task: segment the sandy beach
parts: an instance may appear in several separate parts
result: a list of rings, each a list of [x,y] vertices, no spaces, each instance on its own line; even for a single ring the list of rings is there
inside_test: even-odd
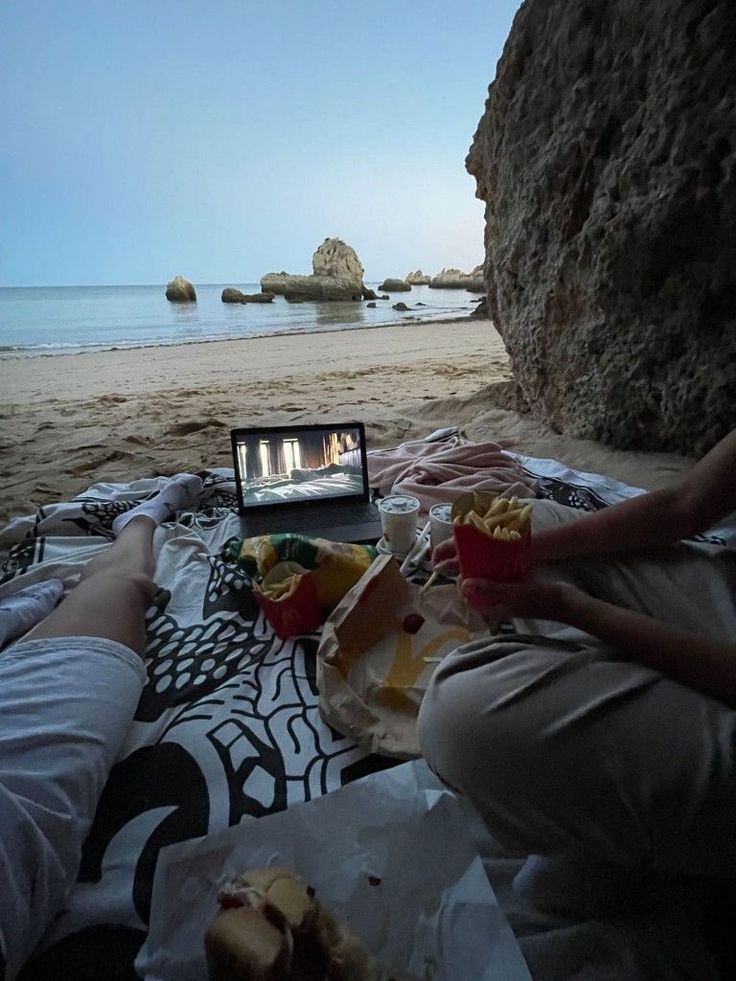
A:
[[[559,435],[527,417],[488,407],[482,389],[510,377],[509,361],[500,337],[486,320],[466,320],[445,323],[403,324],[390,327],[278,336],[56,356],[12,359],[0,362],[0,520],[34,511],[38,506],[71,498],[100,480],[127,482],[135,478],[230,465],[229,429],[240,424],[364,420],[370,446],[387,446],[425,434],[438,426],[461,425],[472,439],[496,439],[527,455],[558,458],[576,468],[607,473],[641,487],[653,488],[671,482],[691,461],[673,455],[628,453]]]

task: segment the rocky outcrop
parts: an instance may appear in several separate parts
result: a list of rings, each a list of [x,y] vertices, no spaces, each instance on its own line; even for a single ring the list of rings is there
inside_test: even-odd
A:
[[[166,298],[171,302],[196,302],[197,298],[196,291],[192,283],[180,276],[176,276],[173,280],[169,281],[166,287]]]
[[[410,291],[412,287],[410,284],[403,280],[397,279],[389,279],[384,280],[379,286],[378,289],[382,291],[393,292],[403,292]]]
[[[407,306],[407,304],[402,301],[400,301],[392,305],[392,309],[401,312],[405,312],[410,310],[411,308]]]
[[[479,264],[469,273],[466,282],[465,289],[474,293],[486,293],[486,287],[483,264]]]
[[[377,300],[378,296],[376,292],[372,289],[364,287],[362,291],[362,298],[365,300]]]
[[[273,301],[275,294],[271,292],[263,292],[255,294],[246,294],[235,288],[226,288],[222,290],[221,301],[224,303],[238,303],[242,304],[251,303],[265,303]]]
[[[338,238],[326,238],[313,255],[312,263],[314,275],[347,280],[357,285],[362,285],[364,273],[364,269],[354,249]]]
[[[430,277],[423,273],[421,269],[415,271],[409,272],[405,278],[405,281],[411,285],[429,285],[430,281]]]
[[[459,289],[465,289],[475,292],[485,292],[485,285],[483,275],[483,265],[479,265],[469,274],[455,268],[444,268],[429,281],[430,288]]]
[[[488,319],[490,315],[487,296],[484,296],[477,304],[477,305],[470,315],[472,318]]]
[[[486,204],[486,263],[491,317],[509,351],[516,383],[533,414],[560,430],[627,448],[701,453],[733,426],[736,371],[736,8],[731,0],[645,0],[616,2],[527,0],[518,11],[466,163]]]
[[[313,275],[293,275],[285,272],[268,274],[261,278],[260,284],[262,291],[284,296],[288,300],[298,301],[311,300],[315,301],[360,300],[364,290],[363,281],[364,269],[354,250],[340,239],[327,238],[315,252],[312,261]]]
[[[284,296],[287,300],[318,301],[360,300],[362,295],[362,288],[350,281],[335,277],[294,275],[286,273],[272,273],[262,277],[260,283],[262,291]]]

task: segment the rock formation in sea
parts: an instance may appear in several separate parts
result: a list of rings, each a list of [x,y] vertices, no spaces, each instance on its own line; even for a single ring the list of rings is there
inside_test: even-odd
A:
[[[464,289],[474,292],[485,292],[485,285],[482,265],[477,265],[469,274],[455,268],[443,268],[440,273],[431,278],[429,284],[431,288],[458,289]]]
[[[516,16],[466,162],[477,182],[477,195],[486,202],[486,265],[491,319],[505,340],[519,392],[534,415],[573,435],[596,438],[624,448],[668,450],[700,454],[733,426],[736,379],[736,10],[733,0],[621,0],[617,2],[526,0]]]
[[[242,304],[253,303],[267,303],[273,301],[275,294],[270,292],[264,292],[253,294],[246,294],[235,288],[226,288],[222,290],[221,299],[222,303],[238,303]]]
[[[484,296],[477,304],[474,310],[470,314],[471,317],[476,318],[488,319],[489,317],[488,297]]]
[[[424,274],[420,268],[419,270],[409,272],[405,277],[405,281],[411,285],[428,285],[430,282],[430,277],[426,274]]]
[[[295,275],[284,272],[267,274],[260,279],[261,290],[285,296],[286,300],[361,300],[364,289],[363,281],[364,269],[355,251],[341,239],[327,238],[315,252],[312,259],[313,275]]]
[[[177,275],[173,280],[169,281],[166,287],[166,299],[172,302],[196,302],[197,298],[196,291],[192,283],[185,279],[181,276]]]
[[[410,291],[412,287],[410,284],[403,280],[394,278],[387,278],[379,285],[378,289],[383,291],[392,292],[403,292]]]
[[[369,288],[363,287],[362,294],[362,298],[365,300],[369,300],[373,301],[378,299],[378,295],[374,290]]]
[[[407,306],[407,304],[402,301],[400,301],[392,305],[392,309],[401,312],[409,311],[411,308]]]

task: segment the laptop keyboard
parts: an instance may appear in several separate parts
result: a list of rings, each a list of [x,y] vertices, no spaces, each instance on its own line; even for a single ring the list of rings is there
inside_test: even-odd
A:
[[[380,518],[376,506],[365,502],[349,508],[339,508],[329,512],[311,513],[305,509],[286,515],[282,510],[278,516],[278,526],[294,533],[308,532],[317,527],[322,528],[340,527],[350,524],[356,524],[374,522]],[[247,519],[250,533],[267,533],[273,530],[274,517],[267,518],[248,515]]]

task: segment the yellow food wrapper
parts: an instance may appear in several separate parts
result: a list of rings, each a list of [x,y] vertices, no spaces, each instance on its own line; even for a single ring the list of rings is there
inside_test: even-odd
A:
[[[319,602],[323,609],[332,610],[347,592],[361,577],[370,566],[378,553],[374,547],[347,543],[336,543],[331,541],[294,534],[275,534],[249,538],[236,545],[230,553],[252,578],[256,582],[265,578],[273,567],[284,561],[293,561],[302,567],[313,581]]]

